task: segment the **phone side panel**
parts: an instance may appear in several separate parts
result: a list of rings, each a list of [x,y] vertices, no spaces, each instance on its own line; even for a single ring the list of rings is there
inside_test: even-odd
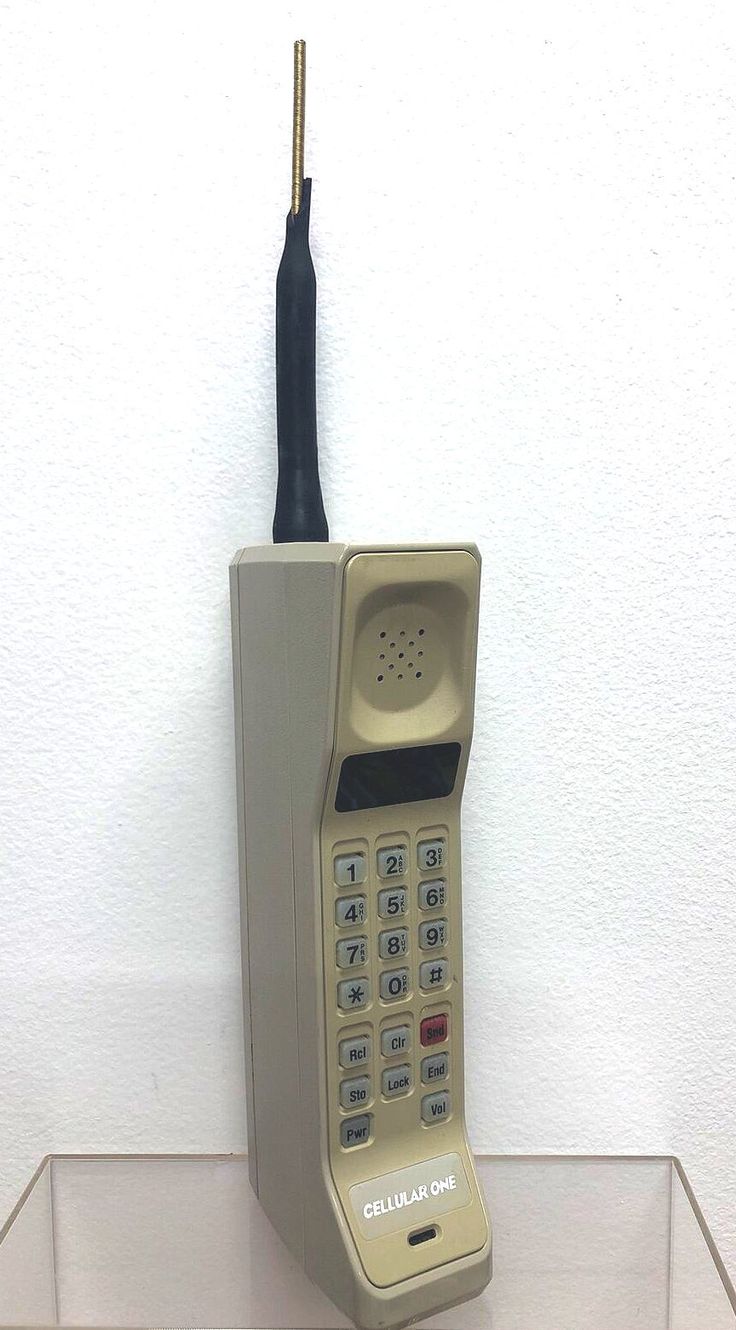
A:
[[[294,892],[293,883],[285,568],[279,562],[242,559],[235,567],[237,602],[242,760],[240,799],[242,826],[240,873],[243,926],[243,981],[246,1016],[246,1063],[251,1060],[249,1120],[254,1124],[257,1159],[255,1170],[257,1192],[263,1208],[294,1255],[303,1262],[300,1109],[298,1091],[298,1052]]]

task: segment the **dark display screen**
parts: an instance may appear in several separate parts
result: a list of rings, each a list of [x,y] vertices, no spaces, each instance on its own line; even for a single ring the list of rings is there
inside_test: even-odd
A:
[[[336,812],[347,812],[445,797],[453,792],[461,750],[460,743],[439,744],[378,751],[349,756],[343,760],[335,802]]]

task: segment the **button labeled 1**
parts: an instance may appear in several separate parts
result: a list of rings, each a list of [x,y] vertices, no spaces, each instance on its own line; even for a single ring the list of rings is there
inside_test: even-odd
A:
[[[365,882],[367,871],[365,854],[357,853],[336,856],[334,862],[334,875],[337,885],[342,886],[356,885]]]

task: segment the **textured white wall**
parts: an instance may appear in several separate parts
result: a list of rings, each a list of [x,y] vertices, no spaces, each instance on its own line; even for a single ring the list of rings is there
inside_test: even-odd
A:
[[[1,324],[5,366],[0,551],[3,566],[0,962],[0,1211],[4,1212],[45,1150],[241,1150],[244,1138],[226,564],[238,544],[268,539],[274,484],[273,289],[288,195],[291,39],[309,38],[308,165],[315,178],[313,245],[320,281],[320,416],[326,498],[336,538],[475,538],[486,556],[477,727],[466,814],[469,1115],[475,1145],[491,1151],[679,1151],[733,1267],[736,1262],[736,996],[734,988],[736,793],[736,538],[733,91],[736,81],[732,4],[520,2],[503,10],[447,3],[283,7],[226,2],[105,5],[13,2],[2,9],[4,155]]]

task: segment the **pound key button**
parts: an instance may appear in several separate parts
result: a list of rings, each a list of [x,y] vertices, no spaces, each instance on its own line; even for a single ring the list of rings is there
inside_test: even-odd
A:
[[[421,1045],[425,1047],[431,1046],[445,1042],[448,1036],[449,1019],[447,1012],[427,1017],[421,1021],[420,1030]]]

